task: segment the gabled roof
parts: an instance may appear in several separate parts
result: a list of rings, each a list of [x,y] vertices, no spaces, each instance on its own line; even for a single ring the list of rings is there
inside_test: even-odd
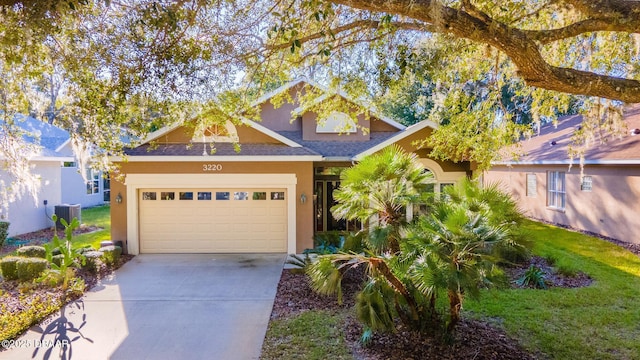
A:
[[[366,156],[374,153],[379,151],[388,146],[414,134],[423,129],[428,128],[437,129],[438,125],[431,121],[427,120],[424,120],[420,122],[412,125],[407,128],[403,131],[396,133],[384,141],[359,153],[353,156],[353,160],[359,160]]]
[[[578,164],[580,159],[570,159],[568,151],[572,141],[572,136],[582,123],[582,115],[573,115],[559,118],[556,126],[550,124],[542,127],[539,135],[520,142],[523,155],[517,160],[506,159],[494,164],[511,165],[544,164],[548,165],[561,164]],[[640,135],[632,135],[630,131],[634,129],[640,129],[640,105],[626,107],[624,114],[624,121],[627,127],[622,136],[609,138],[605,143],[601,143],[600,139],[596,139],[584,153],[584,165],[603,164],[640,164]]]
[[[398,133],[394,132],[370,132],[370,141],[333,141],[303,140],[301,132],[297,131],[280,131],[279,133],[299,143],[305,147],[325,157],[326,161],[352,161],[356,155],[388,139]]]
[[[255,100],[252,104],[252,106],[257,106],[267,101],[277,95],[294,87],[304,83],[321,90],[324,94],[314,99],[311,105],[316,105],[326,100],[334,94],[326,87],[310,79],[302,77],[287,83],[274,90],[267,93]],[[372,113],[372,115],[384,122],[400,130],[403,130],[407,127],[394,120],[379,113],[369,105],[363,104],[361,102],[351,98],[348,94],[341,90],[337,90],[336,94],[348,101],[359,106],[366,108]],[[307,110],[302,107],[298,107],[293,112],[298,114],[302,113]]]

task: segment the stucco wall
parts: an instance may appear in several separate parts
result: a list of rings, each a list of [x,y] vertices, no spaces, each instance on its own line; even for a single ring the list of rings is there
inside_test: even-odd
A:
[[[585,166],[584,175],[592,177],[593,183],[591,192],[581,190],[581,179],[580,168],[576,165],[569,171],[568,166],[561,166],[495,166],[484,175],[485,183],[498,182],[513,195],[527,216],[559,224],[566,225],[633,243],[640,243],[640,239],[635,230],[640,224],[640,166]],[[547,208],[547,171],[564,171],[566,184],[566,206],[564,211]],[[535,174],[537,182],[536,197],[527,196],[526,181],[526,174]]]
[[[296,197],[296,251],[301,253],[304,249],[313,247],[313,201],[308,201],[303,205],[299,200],[301,194],[305,193],[308,199],[312,198],[313,190],[313,162],[221,162],[222,170],[218,173],[225,174],[276,174],[291,173],[295,174],[297,179],[296,194],[292,195]],[[125,163],[121,164],[121,173],[156,174],[203,174],[203,164],[215,163],[215,161],[208,162],[188,162],[154,163],[147,162]],[[125,185],[112,176],[111,189],[112,204],[111,209],[111,235],[114,240],[127,240],[127,217],[126,208],[127,202]],[[124,199],[121,204],[116,203],[113,199],[120,193]]]
[[[61,202],[67,204],[80,204],[82,208],[100,205],[104,204],[104,197],[103,190],[104,185],[103,178],[100,176],[98,193],[87,194],[87,188],[86,183],[76,167],[61,167],[61,183],[62,189],[61,198]]]
[[[61,203],[61,164],[58,162],[40,162],[36,161],[32,170],[34,174],[39,175],[41,179],[40,186],[36,199],[26,193],[18,200],[9,204],[7,213],[3,213],[6,219],[11,223],[9,229],[9,237],[46,228],[53,225],[52,221],[47,217],[52,215],[54,211],[54,206]],[[7,184],[11,184],[11,179],[4,171],[0,171],[0,178]],[[44,200],[48,201],[45,212]]]

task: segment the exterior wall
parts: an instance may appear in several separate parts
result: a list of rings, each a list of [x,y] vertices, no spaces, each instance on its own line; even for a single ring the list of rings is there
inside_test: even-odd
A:
[[[289,194],[296,197],[296,251],[300,254],[304,249],[313,247],[313,201],[307,201],[304,205],[299,200],[302,193],[306,194],[307,198],[311,198],[313,191],[313,162],[221,162],[222,170],[217,173],[224,174],[286,174],[291,173],[295,174],[297,179],[296,194]],[[203,165],[214,163],[215,161],[207,162],[193,162],[157,163],[147,162],[121,163],[120,173],[125,174],[204,174]],[[111,214],[111,234],[113,240],[127,240],[127,196],[126,186],[114,175],[111,179],[111,195],[112,199]],[[121,194],[123,201],[119,204],[113,201],[117,194]]]
[[[260,124],[274,131],[301,131],[301,125],[300,121],[292,121],[292,112],[300,105],[296,102],[293,103],[289,102],[285,102],[276,108],[270,100],[260,105],[260,116],[261,120]],[[300,86],[290,89],[289,96],[293,99],[297,99],[297,92],[300,91]]]
[[[369,129],[370,127],[370,120],[366,119],[363,115],[358,115],[357,131],[354,133],[319,133],[321,134],[316,133],[317,119],[317,114],[313,112],[307,112],[302,115],[302,134],[304,140],[319,141],[369,141],[370,139],[369,131],[363,132],[362,128]]]
[[[553,166],[536,166],[495,166],[484,175],[484,183],[501,182],[506,190],[511,193],[527,216],[592,232],[632,243],[640,243],[640,238],[634,230],[640,226],[640,179],[640,166],[584,166],[584,176],[592,176],[593,183],[591,192],[581,190],[581,174],[578,166],[572,167],[570,171],[567,165]],[[564,171],[566,186],[566,205],[564,211],[547,207],[547,171]],[[535,174],[537,182],[536,197],[527,196],[526,174]]]
[[[80,204],[82,208],[100,205],[104,204],[104,182],[102,176],[100,177],[98,193],[91,194],[87,194],[86,190],[87,188],[86,183],[76,167],[61,167],[61,202],[65,204]]]
[[[9,204],[7,213],[3,213],[0,217],[4,216],[10,223],[8,236],[13,236],[43,229],[54,225],[49,218],[54,212],[54,206],[61,204],[61,166],[60,162],[44,162],[36,161],[32,170],[33,173],[39,175],[41,179],[41,186],[36,199],[27,194],[25,194],[19,199]],[[11,183],[11,179],[4,171],[0,171],[0,180],[4,181],[7,185]],[[48,201],[46,208],[43,204],[44,200]]]
[[[397,132],[400,130],[395,127],[379,119],[375,118],[373,118],[371,122],[371,132]]]

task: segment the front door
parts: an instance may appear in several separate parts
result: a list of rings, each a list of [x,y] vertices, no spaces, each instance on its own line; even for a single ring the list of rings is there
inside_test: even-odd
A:
[[[330,210],[336,203],[333,197],[333,191],[340,186],[340,182],[336,180],[316,180],[315,183],[314,197],[315,205],[315,228],[316,232],[337,231],[347,230],[346,221],[342,220],[337,220],[331,215]]]

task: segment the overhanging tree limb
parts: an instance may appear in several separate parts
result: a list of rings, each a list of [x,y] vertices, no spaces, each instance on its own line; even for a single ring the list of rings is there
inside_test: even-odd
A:
[[[631,103],[640,103],[640,81],[573,69],[552,66],[543,57],[540,51],[541,44],[594,31],[603,31],[640,32],[640,1],[606,1],[566,0],[565,3],[574,7],[586,16],[592,16],[591,20],[586,19],[563,28],[546,30],[522,30],[502,23],[493,19],[473,6],[470,1],[464,1],[461,9],[452,8],[431,0],[331,0],[331,2],[362,10],[399,15],[429,24],[431,31],[445,33],[490,45],[502,51],[511,59],[518,69],[519,74],[527,84],[551,90],[619,100]]]

